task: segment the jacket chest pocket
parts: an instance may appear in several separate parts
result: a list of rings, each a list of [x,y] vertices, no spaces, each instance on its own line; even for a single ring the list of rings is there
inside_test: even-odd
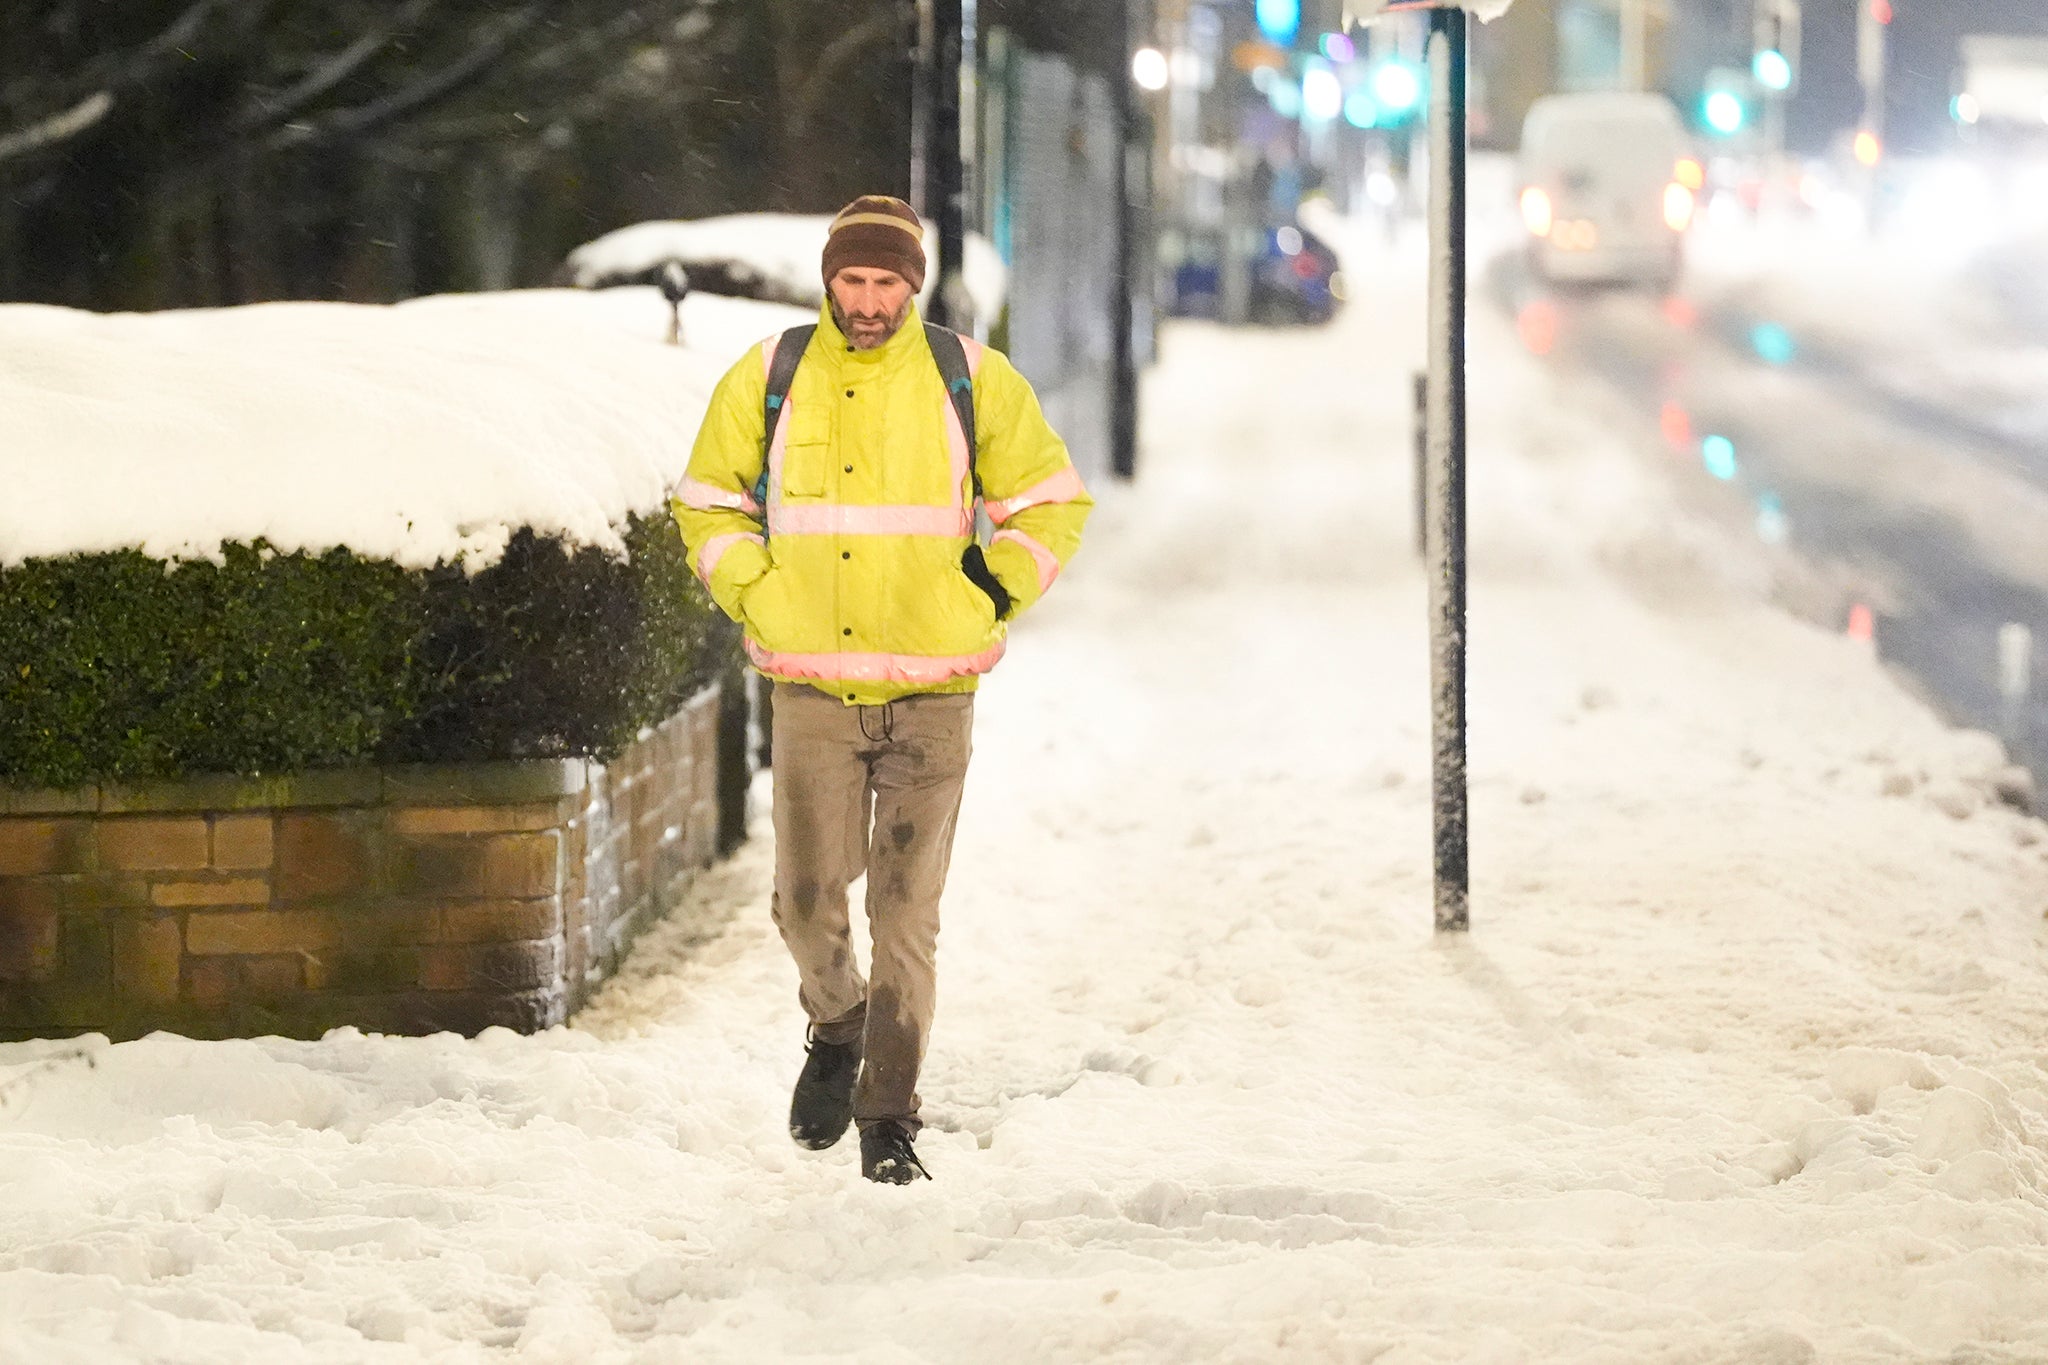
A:
[[[782,494],[790,498],[823,498],[830,489],[830,472],[832,425],[829,411],[819,411],[815,405],[791,403],[784,420],[790,425],[783,455]]]

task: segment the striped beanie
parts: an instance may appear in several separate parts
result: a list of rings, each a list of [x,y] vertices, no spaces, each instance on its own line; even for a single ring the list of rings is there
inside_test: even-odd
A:
[[[828,286],[839,270],[853,266],[890,270],[905,278],[914,292],[922,290],[927,264],[922,244],[923,227],[915,211],[905,201],[885,195],[865,195],[853,200],[834,217],[822,255],[822,277]]]

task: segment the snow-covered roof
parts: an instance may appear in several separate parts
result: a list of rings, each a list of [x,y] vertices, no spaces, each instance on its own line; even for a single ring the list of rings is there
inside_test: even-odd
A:
[[[417,568],[444,561],[487,566],[521,525],[579,544],[617,550],[629,515],[658,509],[684,466],[713,384],[746,345],[803,316],[784,306],[706,296],[685,303],[682,348],[663,344],[669,310],[654,289],[591,294],[565,290],[449,297],[393,307],[286,302],[228,309],[109,315],[33,305],[0,305],[0,412],[7,414],[0,463],[0,568],[32,558],[135,547],[164,560],[215,556],[221,543],[263,540],[282,552],[340,547]]]
[[[670,261],[729,270],[737,265],[759,279],[762,297],[815,306],[823,299],[819,264],[832,216],[750,212],[696,220],[649,221],[618,229],[574,249],[564,261],[567,282],[589,289],[613,280],[639,279]],[[963,280],[979,318],[990,322],[1000,313],[1007,290],[1007,270],[991,242],[980,234],[969,233],[964,247]],[[926,248],[931,265],[925,284],[925,298],[937,283],[938,228],[927,219]]]

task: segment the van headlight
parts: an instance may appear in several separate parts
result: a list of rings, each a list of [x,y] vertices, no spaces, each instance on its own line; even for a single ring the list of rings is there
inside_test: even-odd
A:
[[[1664,219],[1668,227],[1675,232],[1685,232],[1691,224],[1695,213],[1697,200],[1694,191],[1681,183],[1674,182],[1667,185],[1664,192],[1663,207]]]

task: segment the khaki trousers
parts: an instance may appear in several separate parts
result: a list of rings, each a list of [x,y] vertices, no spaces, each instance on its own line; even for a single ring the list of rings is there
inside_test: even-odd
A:
[[[860,1126],[891,1119],[918,1130],[920,1099],[915,1089],[935,1008],[935,961],[940,905],[971,748],[972,694],[916,695],[878,706],[853,706],[807,685],[776,683],[773,694],[774,823],[777,845],[772,916],[799,970],[801,1003],[820,1041],[862,1044],[863,1066],[855,1092],[854,1115]],[[848,888],[864,871],[867,875],[866,909],[872,942],[871,981],[862,979],[850,935]]]

